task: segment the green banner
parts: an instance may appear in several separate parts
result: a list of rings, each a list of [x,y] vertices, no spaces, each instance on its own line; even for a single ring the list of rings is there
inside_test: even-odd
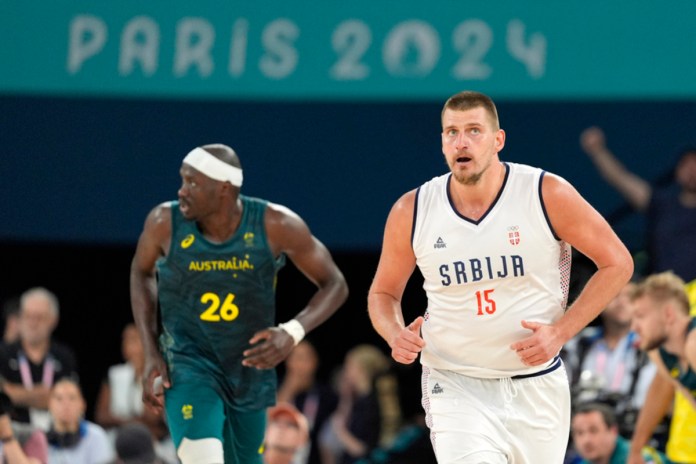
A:
[[[133,97],[346,100],[438,99],[464,88],[479,89],[501,99],[604,99],[645,98],[680,99],[696,97],[696,1],[678,0],[660,4],[646,0],[608,2],[597,0],[529,3],[517,0],[474,2],[447,0],[370,0],[295,2],[286,0],[169,2],[162,1],[4,0],[0,5],[0,94],[96,95]]]

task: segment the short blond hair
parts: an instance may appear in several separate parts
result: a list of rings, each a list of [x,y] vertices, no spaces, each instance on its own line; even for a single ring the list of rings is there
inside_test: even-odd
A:
[[[660,303],[665,303],[669,301],[675,301],[685,314],[689,314],[690,305],[687,293],[686,293],[684,280],[671,271],[667,271],[650,275],[637,286],[632,295],[632,299],[635,300],[644,296],[650,297],[654,301]]]
[[[448,109],[455,111],[465,111],[481,107],[487,112],[493,126],[496,130],[500,129],[499,119],[496,105],[490,97],[482,93],[473,91],[462,91],[450,97],[445,103],[441,112],[441,120],[443,119],[445,111]]]

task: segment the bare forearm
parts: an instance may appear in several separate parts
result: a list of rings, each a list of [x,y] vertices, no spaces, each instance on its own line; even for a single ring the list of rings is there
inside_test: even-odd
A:
[[[132,310],[134,319],[142,340],[145,353],[151,353],[158,352],[157,337],[157,311],[156,304],[157,294],[156,281],[153,275],[145,274],[134,268],[131,272],[130,289]]]
[[[41,463],[37,459],[27,457],[18,440],[14,436],[14,434],[8,414],[2,414],[0,417],[0,436],[3,440],[2,449],[1,453],[7,464],[26,464]]]
[[[658,373],[654,378],[648,391],[647,396],[649,400],[644,403],[637,420],[631,442],[631,449],[635,452],[639,452],[649,441],[656,427],[663,419],[667,413],[672,403],[674,396],[674,387],[671,380]]]
[[[25,388],[23,385],[17,384],[6,383],[3,388],[5,392],[11,399],[13,403],[21,406],[42,409],[48,409],[49,389],[42,385],[37,385],[33,388],[29,389]]]
[[[366,453],[368,449],[365,443],[356,437],[349,431],[344,427],[336,427],[337,436],[342,443],[346,451],[350,456],[355,457],[361,457]]]
[[[397,334],[405,327],[401,305],[399,301],[389,294],[376,292],[371,292],[368,296],[368,312],[373,326],[382,338],[391,346],[392,341]]]
[[[559,331],[565,343],[572,338],[598,316],[616,294],[623,288],[630,278],[632,266],[625,266],[618,264],[598,269],[595,274],[591,277],[576,300],[555,325]]]
[[[625,167],[607,148],[592,151],[589,156],[604,179],[617,190],[636,208],[642,210],[646,208],[649,200],[650,193],[650,188],[647,182],[629,171]]]
[[[339,273],[335,278],[328,282],[322,284],[310,300],[307,305],[295,318],[300,322],[307,333],[323,323],[333,315],[346,300],[348,295],[348,288],[343,275]]]

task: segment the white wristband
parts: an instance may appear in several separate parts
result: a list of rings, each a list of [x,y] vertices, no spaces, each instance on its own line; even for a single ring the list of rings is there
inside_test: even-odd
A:
[[[279,324],[278,327],[283,330],[287,332],[294,340],[294,344],[296,345],[304,338],[305,334],[305,330],[301,323],[295,319],[293,319],[287,322]]]

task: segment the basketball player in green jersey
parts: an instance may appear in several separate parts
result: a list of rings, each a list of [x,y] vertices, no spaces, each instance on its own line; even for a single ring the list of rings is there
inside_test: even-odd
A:
[[[148,215],[138,243],[131,270],[131,299],[134,318],[144,342],[146,361],[143,384],[143,401],[156,409],[164,409],[181,464],[260,464],[265,424],[265,409],[275,403],[276,375],[274,368],[308,332],[329,318],[346,299],[348,291],[344,278],[325,246],[312,234],[302,219],[285,207],[239,194],[243,176],[238,156],[229,146],[214,144],[196,148],[184,158],[180,171],[182,185],[178,192],[178,200],[157,205]],[[318,289],[306,306],[291,320],[275,327],[275,293],[276,277],[287,256]]]

